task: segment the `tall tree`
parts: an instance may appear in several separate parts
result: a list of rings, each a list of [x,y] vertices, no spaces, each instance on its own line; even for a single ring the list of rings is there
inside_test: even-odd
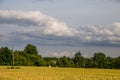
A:
[[[27,45],[24,50],[26,53],[33,55],[37,55],[38,53],[36,46],[35,46],[31,44],[27,44]]]
[[[106,60],[104,67],[110,69],[112,69],[114,67],[112,63],[113,62],[113,58],[109,57],[107,57]]]
[[[113,68],[118,69],[120,69],[120,55],[119,57],[113,58],[112,62],[113,66]]]
[[[0,64],[3,65],[10,65],[8,66],[12,65],[12,51],[7,47],[3,47],[1,48],[0,49]]]
[[[75,52],[74,61],[75,67],[85,67],[85,60],[83,56],[81,56],[81,52],[80,51],[76,53]]]
[[[14,52],[14,56],[15,60],[14,58],[15,62],[15,66],[28,66],[33,65],[33,64],[29,56],[30,55],[23,51],[16,51]]]
[[[85,59],[86,64],[85,62],[85,68],[92,68],[93,66],[93,60],[88,58]]]
[[[104,68],[106,60],[106,55],[104,53],[100,52],[99,53],[95,53],[93,58],[94,62],[94,66],[100,68]]]

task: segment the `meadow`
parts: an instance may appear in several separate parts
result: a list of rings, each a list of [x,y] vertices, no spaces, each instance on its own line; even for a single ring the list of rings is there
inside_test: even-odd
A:
[[[77,68],[66,68],[50,67],[52,68],[46,67],[20,67],[20,69],[7,69],[7,67],[5,66],[1,66],[0,69],[0,80],[120,80],[120,70],[110,69],[93,69]]]

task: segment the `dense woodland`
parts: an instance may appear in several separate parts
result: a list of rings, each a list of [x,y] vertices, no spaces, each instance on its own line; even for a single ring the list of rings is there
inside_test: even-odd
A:
[[[55,57],[42,57],[42,56],[38,54],[37,47],[31,44],[27,44],[23,51],[19,51],[17,50],[15,51],[11,50],[7,47],[1,47],[0,50],[0,65],[11,66],[13,65],[13,54],[14,56],[14,65],[17,66],[45,66],[60,67],[81,68],[97,68],[114,69],[120,69],[120,56],[119,56],[115,58],[109,57],[107,56],[103,53],[102,52],[94,53],[93,57],[89,58],[86,58],[82,56],[80,51],[76,52],[73,58],[72,58],[65,56],[59,58]]]

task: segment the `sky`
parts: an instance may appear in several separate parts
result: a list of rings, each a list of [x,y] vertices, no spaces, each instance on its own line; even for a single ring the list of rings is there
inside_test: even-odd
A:
[[[91,57],[96,52],[103,52],[108,56],[114,57],[119,56],[120,56],[120,7],[120,0],[0,0],[0,46],[7,46],[11,48],[13,44],[14,46],[14,50],[23,50],[26,45],[30,43],[36,46],[37,46],[40,55],[45,56],[50,56],[57,57],[66,56],[73,57],[76,51],[81,51],[82,55],[86,57]]]

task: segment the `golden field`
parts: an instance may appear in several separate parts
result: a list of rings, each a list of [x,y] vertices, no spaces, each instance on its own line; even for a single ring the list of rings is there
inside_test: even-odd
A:
[[[108,69],[92,69],[76,68],[64,68],[50,67],[52,68],[44,67],[20,67],[20,69],[7,69],[7,67],[3,66],[1,66],[0,69],[0,80],[120,80],[120,70]]]

